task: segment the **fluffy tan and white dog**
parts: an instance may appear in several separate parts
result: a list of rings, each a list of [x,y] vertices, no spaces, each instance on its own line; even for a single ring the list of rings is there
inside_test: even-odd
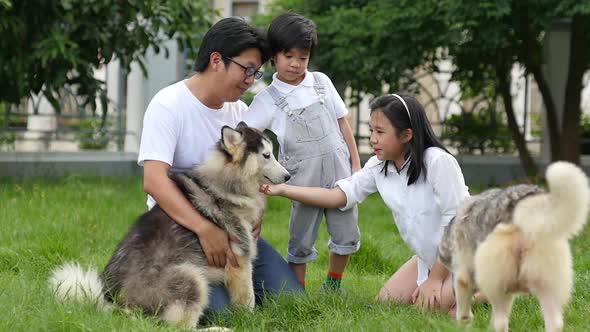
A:
[[[472,319],[471,302],[475,290],[479,289],[488,299],[493,309],[491,322],[496,331],[507,331],[511,309],[515,293],[522,292],[531,293],[539,299],[547,331],[560,331],[563,326],[563,309],[569,300],[573,285],[573,274],[572,259],[568,240],[580,232],[587,221],[590,203],[590,192],[588,176],[579,168],[568,162],[555,162],[548,167],[546,175],[549,191],[545,192],[534,185],[519,185],[501,189],[492,189],[470,198],[464,203],[455,219],[446,229],[439,247],[439,259],[454,273],[454,288],[457,301],[457,320],[467,322]]]

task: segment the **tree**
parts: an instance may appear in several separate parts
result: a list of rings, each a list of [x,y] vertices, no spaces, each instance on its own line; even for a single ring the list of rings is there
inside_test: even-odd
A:
[[[99,96],[104,110],[107,102],[104,82],[94,78],[94,70],[116,57],[127,70],[132,62],[137,61],[146,73],[142,57],[151,46],[157,54],[164,38],[177,37],[180,47],[195,53],[199,43],[199,32],[208,28],[212,13],[206,0],[179,0],[167,2],[156,0],[130,1],[106,0],[35,0],[21,1],[0,0],[0,102],[17,103],[29,95],[42,93],[59,113],[59,90],[64,86],[75,86],[77,95],[84,100],[83,105],[89,105],[95,110],[95,100]]]
[[[580,150],[581,96],[583,74],[590,68],[590,38],[583,33],[590,27],[590,3],[546,0],[540,1],[491,1],[463,3],[455,0],[445,0],[442,4],[445,8],[446,21],[458,23],[449,27],[450,40],[446,45],[449,54],[456,66],[453,78],[460,81],[462,86],[476,86],[494,85],[502,98],[508,121],[523,167],[528,175],[535,175],[538,171],[516,122],[510,91],[511,78],[510,71],[514,64],[519,64],[524,67],[527,74],[531,74],[537,83],[545,106],[551,156],[552,161],[562,159],[579,163]],[[543,66],[545,62],[545,35],[554,23],[563,20],[570,21],[571,33],[569,61],[569,67],[565,69],[568,74],[563,116],[560,121],[555,102]]]
[[[300,0],[277,0],[269,17],[288,9],[313,18],[318,26],[320,45],[313,64],[330,75],[334,80],[357,91],[380,94],[386,84],[393,90],[412,87],[417,69],[433,73],[441,71],[438,66],[440,60],[448,59],[453,60],[452,79],[458,82],[465,95],[489,94],[492,90],[502,97],[508,121],[523,167],[528,175],[535,175],[538,171],[516,122],[509,89],[511,81],[510,71],[514,64],[522,65],[534,78],[541,92],[547,115],[552,160],[564,159],[579,163],[580,103],[583,73],[590,68],[590,21],[590,2],[547,0],[534,1],[506,0],[468,2],[457,0],[424,0],[416,1],[358,0],[353,2],[333,0],[315,2]],[[571,21],[571,46],[566,95],[561,128],[552,94],[542,67],[544,63],[544,36],[553,23],[564,19]]]
[[[319,39],[318,49],[312,60],[312,65],[327,73],[337,85],[349,87],[354,91],[380,94],[386,82],[393,90],[410,83],[414,68],[431,63],[438,46],[439,32],[427,27],[444,24],[437,13],[438,7],[435,0],[418,1],[406,10],[402,10],[394,2],[385,0],[379,1],[360,0],[350,1],[336,0],[326,1],[278,0],[269,4],[270,12],[256,21],[259,25],[267,24],[277,14],[286,11],[294,11],[310,17],[317,24]],[[414,32],[421,31],[420,35]]]

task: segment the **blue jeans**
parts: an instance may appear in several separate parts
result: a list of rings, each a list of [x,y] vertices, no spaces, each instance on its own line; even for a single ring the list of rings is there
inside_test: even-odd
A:
[[[299,283],[295,275],[289,267],[288,264],[270,244],[260,237],[257,244],[258,248],[258,255],[253,267],[253,280],[256,303],[260,304],[262,300],[265,296],[281,293],[304,294],[304,289]],[[222,285],[211,288],[209,299],[209,306],[207,310],[214,311],[220,311],[229,307],[229,295],[227,289]]]

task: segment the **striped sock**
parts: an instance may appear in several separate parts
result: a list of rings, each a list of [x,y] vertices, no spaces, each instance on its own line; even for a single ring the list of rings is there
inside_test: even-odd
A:
[[[325,285],[331,288],[336,289],[340,288],[341,282],[343,277],[343,273],[337,273],[329,271],[326,279],[324,283],[324,285]]]

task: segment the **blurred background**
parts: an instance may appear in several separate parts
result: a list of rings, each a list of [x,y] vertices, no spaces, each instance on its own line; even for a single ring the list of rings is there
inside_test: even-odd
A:
[[[191,68],[201,37],[214,22],[223,17],[239,16],[264,30],[274,16],[286,11],[294,11],[309,17],[317,23],[319,44],[310,67],[330,76],[349,108],[349,115],[364,161],[370,156],[368,102],[375,96],[390,92],[413,93],[421,101],[436,132],[458,157],[468,182],[500,183],[524,177],[536,178],[548,163],[555,160],[566,160],[590,167],[590,94],[590,1],[499,1],[421,0],[417,1],[321,0],[176,0],[172,1],[68,0],[0,0],[0,176],[52,176],[81,170],[110,175],[141,173],[136,163],[144,111],[154,94],[163,87],[192,75]],[[267,63],[264,79],[256,83],[242,98],[246,103],[270,81],[274,69]]]

